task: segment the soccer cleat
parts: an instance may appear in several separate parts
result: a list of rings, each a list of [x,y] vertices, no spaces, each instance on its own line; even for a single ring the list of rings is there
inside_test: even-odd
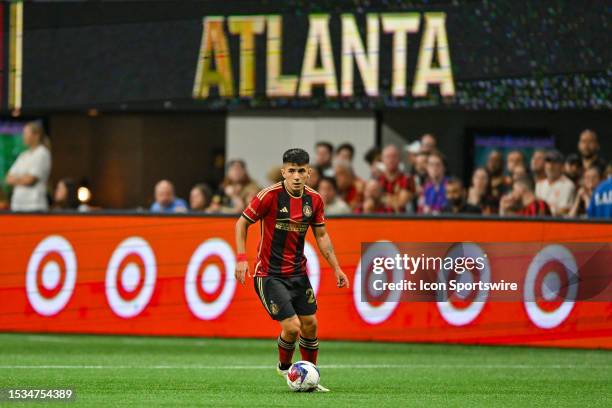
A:
[[[320,384],[318,384],[314,391],[317,392],[330,392],[330,389],[329,389],[325,387]]]
[[[277,364],[276,370],[278,375],[281,376],[286,379],[288,374],[289,369],[282,370],[280,367],[280,363]]]

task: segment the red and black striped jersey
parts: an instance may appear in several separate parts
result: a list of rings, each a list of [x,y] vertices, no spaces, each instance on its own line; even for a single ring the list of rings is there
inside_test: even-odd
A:
[[[306,259],[304,253],[305,237],[309,226],[323,226],[325,222],[324,215],[324,204],[320,195],[307,185],[300,196],[293,196],[286,188],[282,181],[259,192],[253,199],[242,214],[251,224],[261,220],[261,234],[255,270],[255,276],[266,276],[270,275],[291,276],[306,274]]]

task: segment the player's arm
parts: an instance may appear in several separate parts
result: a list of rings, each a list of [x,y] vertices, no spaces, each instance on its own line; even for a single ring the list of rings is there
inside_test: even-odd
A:
[[[236,264],[235,275],[236,279],[242,284],[246,283],[245,282],[245,275],[251,276],[248,270],[248,261],[245,259],[241,259],[246,253],[246,245],[247,235],[248,229],[251,224],[244,216],[240,216],[235,226],[235,232],[237,253],[239,254]]]
[[[349,282],[347,277],[339,266],[330,237],[324,225],[314,226],[313,230],[318,247],[321,254],[332,268],[337,281],[337,287],[349,287]]]

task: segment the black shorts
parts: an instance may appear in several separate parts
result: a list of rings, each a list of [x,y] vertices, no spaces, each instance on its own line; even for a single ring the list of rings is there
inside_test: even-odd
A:
[[[307,274],[287,277],[271,276],[262,277],[256,276],[254,279],[255,289],[260,299],[266,310],[272,319],[280,321],[295,315],[311,315],[315,314],[317,307],[316,299]]]

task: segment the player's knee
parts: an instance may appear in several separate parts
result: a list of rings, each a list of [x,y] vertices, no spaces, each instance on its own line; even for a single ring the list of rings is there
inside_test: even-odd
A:
[[[303,332],[307,332],[309,333],[315,331],[316,331],[318,323],[316,317],[312,316],[301,320],[301,329]]]
[[[300,320],[296,317],[288,319],[283,323],[283,329],[288,335],[292,337],[296,337],[299,333],[301,328],[301,324]]]

